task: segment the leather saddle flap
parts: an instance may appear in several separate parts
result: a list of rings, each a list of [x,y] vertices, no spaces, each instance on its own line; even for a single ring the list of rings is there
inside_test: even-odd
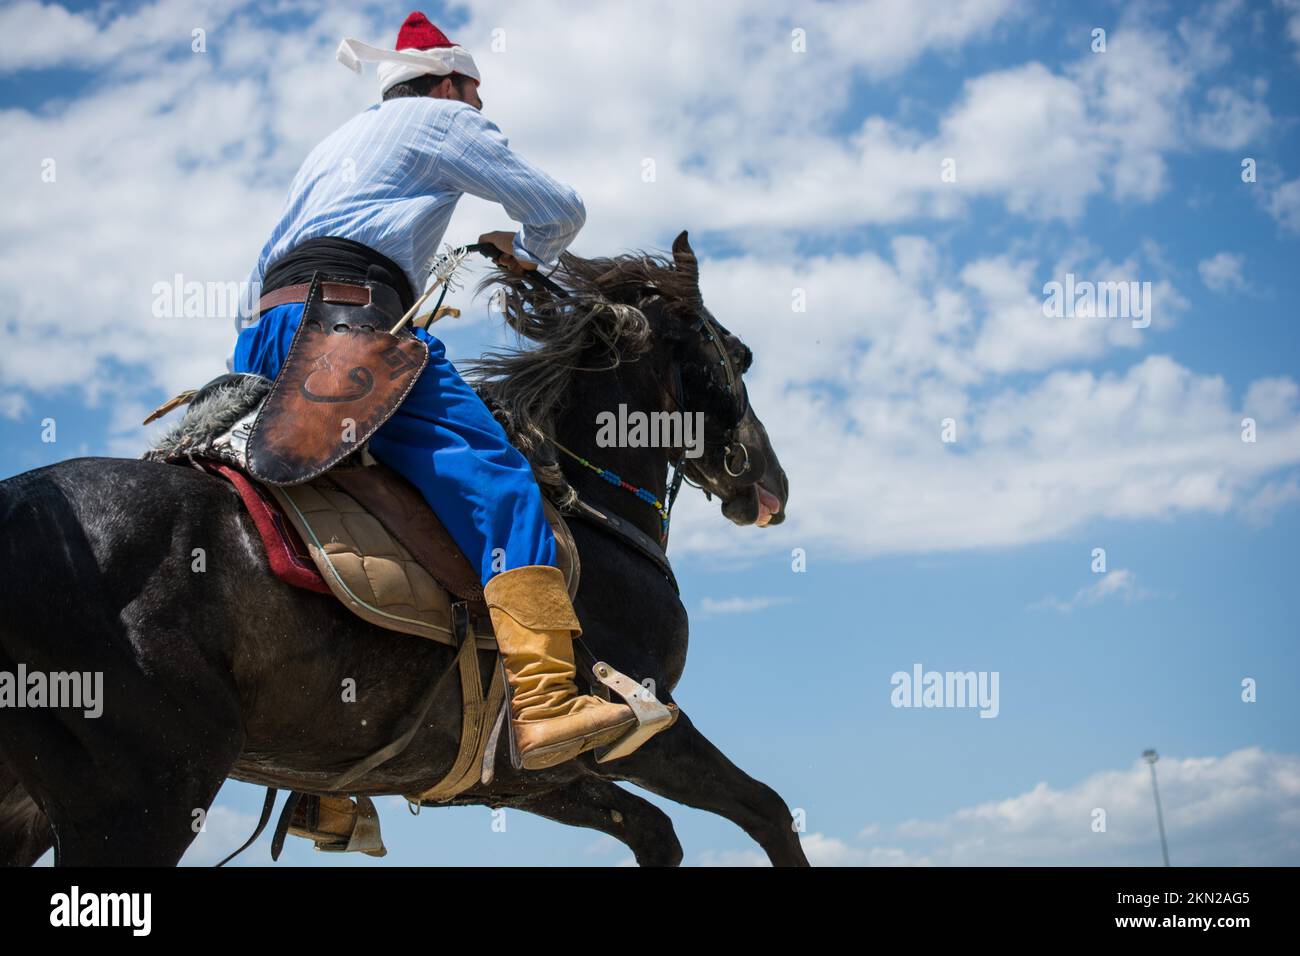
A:
[[[482,601],[483,595],[478,572],[455,544],[445,527],[417,489],[402,477],[381,463],[362,467],[339,466],[330,473],[329,479],[375,517],[407,551],[446,588],[459,598],[472,601]]]
[[[381,462],[364,466],[336,468],[327,476],[381,522],[385,527],[438,581],[458,598],[477,603],[484,601],[478,568],[473,567],[415,486]],[[575,597],[580,573],[578,552],[570,530],[552,503],[544,498],[544,511],[556,540],[557,565],[564,574],[570,597]]]
[[[450,595],[386,529],[375,517],[326,477],[295,486],[271,486],[271,492],[280,503],[288,519],[301,536],[329,588],[342,603],[360,617],[381,627],[446,643],[454,643]]]
[[[312,481],[294,486],[270,486],[270,490],[305,543],[330,590],[357,615],[384,628],[454,644],[451,610],[453,597],[469,602],[479,644],[488,649],[495,647],[477,570],[473,568],[416,488],[389,468],[376,464],[339,467]],[[581,573],[576,545],[558,510],[547,500],[545,510],[556,538],[557,564],[565,576],[570,596],[575,597]]]
[[[358,305],[326,301],[322,293],[325,277],[319,273],[313,279],[300,322],[283,365],[250,431],[247,447],[248,472],[271,485],[294,485],[318,476],[358,448],[394,413],[428,362],[427,346],[407,330],[394,335],[386,330],[394,320],[375,304]]]

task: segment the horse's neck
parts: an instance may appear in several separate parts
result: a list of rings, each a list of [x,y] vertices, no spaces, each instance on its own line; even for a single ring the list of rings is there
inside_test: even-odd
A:
[[[661,447],[601,447],[597,442],[599,428],[597,416],[607,412],[618,417],[620,405],[626,406],[629,415],[634,412],[650,413],[659,410],[652,395],[638,394],[649,389],[629,388],[618,371],[575,374],[568,404],[556,422],[557,437],[561,443],[596,466],[614,473],[626,483],[649,491],[662,503],[666,489],[666,455]],[[656,540],[661,536],[661,521],[657,510],[625,489],[612,484],[581,464],[560,453],[558,459],[567,479],[582,499],[626,520]]]

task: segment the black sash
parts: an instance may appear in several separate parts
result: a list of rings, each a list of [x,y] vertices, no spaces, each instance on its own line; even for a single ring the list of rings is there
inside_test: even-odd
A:
[[[338,237],[321,237],[304,241],[276,260],[266,269],[261,291],[263,295],[281,288],[312,281],[315,273],[320,272],[333,277],[380,283],[392,288],[400,298],[404,314],[415,301],[415,295],[403,270],[389,258],[361,243]]]

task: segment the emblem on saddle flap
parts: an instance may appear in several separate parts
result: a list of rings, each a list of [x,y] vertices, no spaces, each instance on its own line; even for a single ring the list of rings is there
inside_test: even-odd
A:
[[[409,331],[389,332],[392,318],[372,303],[359,305],[328,302],[321,291],[328,278],[318,273],[311,283],[301,320],[283,365],[251,428],[247,443],[248,470],[255,478],[272,485],[295,485],[317,477],[363,445],[395,412],[428,362],[427,346]]]

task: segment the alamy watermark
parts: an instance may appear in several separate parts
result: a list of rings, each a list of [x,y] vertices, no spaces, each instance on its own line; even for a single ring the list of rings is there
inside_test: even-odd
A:
[[[1094,282],[1087,280],[1077,281],[1074,273],[1066,273],[1064,284],[1055,280],[1045,283],[1043,290],[1044,297],[1043,312],[1047,318],[1131,318],[1133,328],[1145,328],[1150,325],[1152,306],[1152,283],[1148,281],[1116,281]]]
[[[86,718],[95,719],[102,715],[103,672],[53,672],[29,671],[24,663],[18,663],[16,672],[0,670],[0,708],[60,708],[82,709]]]
[[[124,892],[120,893],[81,891],[79,886],[73,885],[68,892],[55,893],[51,898],[50,925],[54,927],[117,927],[130,928],[134,936],[148,936],[151,931],[152,895],[148,892]]]
[[[179,272],[170,279],[154,283],[151,290],[153,296],[152,313],[155,318],[239,318],[251,320],[258,317],[262,285],[260,281],[210,281],[188,280]]]
[[[704,450],[704,412],[663,411],[649,412],[628,410],[627,404],[619,404],[617,412],[603,411],[596,415],[597,432],[596,445],[602,448],[683,448],[685,457],[691,459],[702,457]]]
[[[999,672],[972,671],[952,672],[925,671],[920,663],[915,663],[911,672],[898,671],[891,676],[891,704],[896,708],[980,708],[980,718],[995,718],[1000,711],[999,696]]]

